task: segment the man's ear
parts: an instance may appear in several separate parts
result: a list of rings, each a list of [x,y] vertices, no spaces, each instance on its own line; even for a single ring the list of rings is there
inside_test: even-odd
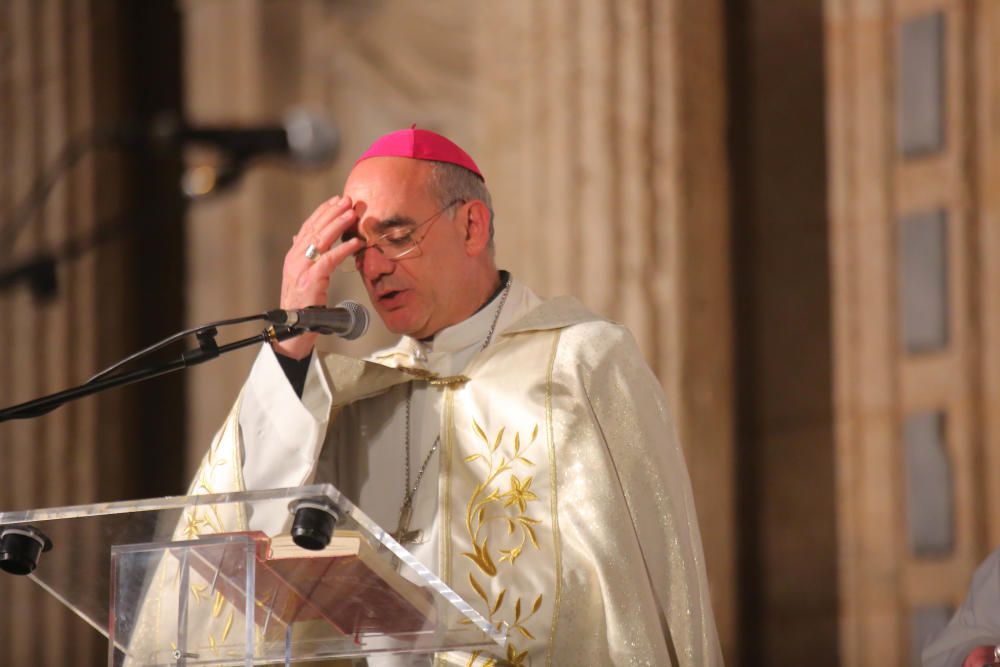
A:
[[[466,232],[465,243],[467,253],[471,256],[478,256],[489,248],[490,236],[491,213],[484,203],[478,200],[472,200],[466,207],[464,223]]]

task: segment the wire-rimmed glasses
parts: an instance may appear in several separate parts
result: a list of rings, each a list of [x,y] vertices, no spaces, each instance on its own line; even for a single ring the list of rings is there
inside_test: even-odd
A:
[[[359,271],[364,259],[366,251],[371,248],[377,249],[386,259],[395,261],[408,257],[419,257],[420,243],[429,231],[432,224],[446,211],[458,204],[463,204],[467,201],[460,198],[454,200],[423,221],[415,225],[402,225],[393,227],[373,240],[368,242],[361,248],[353,254],[354,262],[345,262],[340,266],[347,271]],[[426,227],[424,234],[418,239],[417,234],[420,229]]]

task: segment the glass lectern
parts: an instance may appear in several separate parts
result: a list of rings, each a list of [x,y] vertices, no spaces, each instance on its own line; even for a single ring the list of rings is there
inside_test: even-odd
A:
[[[53,550],[41,554],[31,578],[109,638],[108,665],[242,665],[285,664],[386,653],[492,650],[501,653],[506,641],[505,630],[492,625],[329,484],[287,489],[167,498],[16,512],[0,513],[0,552],[8,538],[41,546],[50,540]],[[8,561],[5,570],[22,566]]]

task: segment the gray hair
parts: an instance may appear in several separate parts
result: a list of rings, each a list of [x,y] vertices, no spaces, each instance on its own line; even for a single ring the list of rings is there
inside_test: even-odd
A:
[[[433,165],[429,179],[428,186],[432,195],[439,201],[439,205],[443,207],[456,200],[462,200],[467,201],[478,200],[483,202],[489,211],[489,248],[492,254],[494,247],[494,213],[491,196],[483,180],[476,174],[470,170],[455,164],[437,161],[432,161]]]

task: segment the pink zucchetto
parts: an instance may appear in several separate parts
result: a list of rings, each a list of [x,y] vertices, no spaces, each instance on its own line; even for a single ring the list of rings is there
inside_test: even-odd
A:
[[[455,164],[470,170],[485,182],[484,178],[478,167],[469,155],[455,143],[443,136],[428,130],[417,129],[414,123],[410,128],[389,133],[377,139],[361,156],[355,164],[372,157],[402,157],[443,162]]]

